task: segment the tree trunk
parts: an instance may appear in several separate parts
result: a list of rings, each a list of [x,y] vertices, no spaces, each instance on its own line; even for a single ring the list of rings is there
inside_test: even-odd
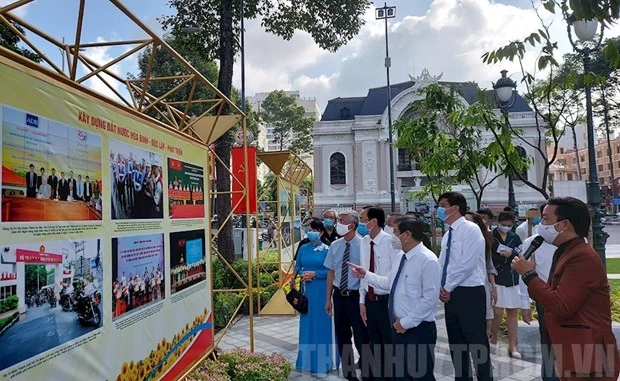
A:
[[[610,127],[609,108],[607,102],[606,96],[606,92],[603,88],[602,94],[602,98],[604,115],[604,121],[606,134],[607,146],[609,153],[609,166],[611,177],[610,186],[611,188],[612,206],[614,214],[616,214],[617,210],[615,203],[613,202],[613,198],[616,196],[615,191],[615,178],[613,160],[613,154],[611,144],[611,140],[610,136],[611,134]]]
[[[570,127],[572,131],[573,143],[575,151],[576,161],[577,161],[578,175],[579,180],[583,180],[582,176],[580,160],[578,149],[577,139],[575,129],[575,125],[571,125]]]
[[[222,224],[231,211],[231,197],[230,193],[219,193],[222,192],[230,192],[231,186],[231,178],[226,166],[218,161],[216,163],[216,173],[217,177],[216,186],[218,193],[215,204],[215,210],[218,216],[219,227],[218,242],[218,250],[227,261],[232,262],[236,259],[234,253],[234,245],[232,237],[232,225],[229,220],[226,224]],[[219,53],[220,63],[220,67],[218,81],[218,90],[228,97],[231,95],[234,59],[234,52],[233,45],[234,41],[233,20],[233,5],[231,0],[221,0],[220,25],[220,49]],[[232,138],[230,133],[226,133],[216,141],[215,148],[215,152],[223,163],[230,163],[231,155]],[[226,114],[230,111],[226,104],[222,110],[222,114]]]

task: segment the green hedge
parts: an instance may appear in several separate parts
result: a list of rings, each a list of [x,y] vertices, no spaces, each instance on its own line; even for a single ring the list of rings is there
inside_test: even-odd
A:
[[[185,378],[190,381],[286,381],[292,370],[292,365],[281,355],[275,353],[270,355],[258,353],[252,353],[243,349],[237,349],[220,354],[217,361],[211,360],[205,361],[201,364],[191,373]]]
[[[260,278],[260,296],[258,288],[253,290],[254,313],[258,312],[258,301],[260,297],[261,307],[266,305],[278,288],[279,274],[277,260],[277,253],[269,252],[260,254],[261,265],[259,272],[259,267],[254,261],[252,265],[252,283],[253,287],[258,287]],[[237,307],[245,295],[245,292],[234,292],[219,292],[214,294],[214,321],[216,330],[224,328],[233,315]],[[213,290],[236,289],[244,288],[244,286],[229,268],[219,258],[213,258],[212,268],[213,274]],[[248,262],[245,260],[237,260],[230,265],[245,282],[248,282]],[[249,300],[247,297],[240,310],[240,314],[249,314]],[[266,262],[274,262],[271,264],[262,264]]]
[[[0,313],[2,313],[16,309],[17,309],[18,305],[19,299],[17,295],[13,295],[5,299],[0,302]]]

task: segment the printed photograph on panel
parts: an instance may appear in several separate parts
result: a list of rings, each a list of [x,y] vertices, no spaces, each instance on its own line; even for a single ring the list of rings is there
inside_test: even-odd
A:
[[[205,236],[205,230],[196,230],[192,231],[183,231],[170,233],[170,269],[171,295],[179,291],[206,280]]]
[[[103,281],[103,257],[101,239],[66,240],[21,244],[0,244],[0,275],[0,325],[4,331],[0,337],[0,371],[96,330],[103,325],[103,307],[102,303]]]
[[[164,234],[151,234],[146,235],[112,238],[112,269],[113,319],[118,318],[129,312],[137,311],[165,299],[164,246]]]
[[[205,218],[204,192],[204,168],[196,165],[191,164],[172,158],[168,158],[168,197],[170,218],[176,219],[183,218]]]
[[[116,141],[110,140],[110,151],[109,155],[111,211],[113,220],[136,219],[155,219],[163,217],[163,190],[164,182],[163,177],[162,156],[138,147]]]
[[[101,200],[102,182],[102,135],[87,131],[33,114],[2,105],[2,222],[54,221],[82,221],[102,219],[102,204]]]

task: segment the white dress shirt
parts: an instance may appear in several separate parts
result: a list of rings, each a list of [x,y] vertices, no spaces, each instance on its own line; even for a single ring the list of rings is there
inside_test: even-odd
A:
[[[363,280],[378,288],[390,289],[397,274],[402,256],[407,258],[404,264],[393,294],[394,300],[393,305],[395,318],[400,320],[402,327],[406,329],[416,328],[422,321],[435,322],[440,290],[439,284],[440,270],[436,254],[428,249],[421,243],[406,253],[401,251],[392,263],[393,265],[389,277],[367,272]]]
[[[450,226],[452,229],[452,240],[446,280],[444,288],[447,292],[451,292],[457,287],[471,287],[484,286],[487,272],[486,267],[486,257],[480,253],[485,253],[486,243],[478,225],[461,217]],[[441,276],[446,257],[446,251],[450,232],[449,231],[444,234],[441,245],[441,254],[439,260],[440,270],[439,283],[441,280]]]
[[[522,242],[531,236],[528,233],[528,229],[529,221],[527,220],[516,227],[515,232],[521,239]],[[535,226],[532,226],[532,235],[536,234],[535,233]]]
[[[400,250],[393,249],[391,242],[391,235],[381,230],[373,240],[369,234],[362,238],[360,248],[360,258],[361,266],[369,271],[370,267],[370,243],[375,242],[374,249],[375,258],[374,265],[374,273],[381,276],[389,276],[394,262]],[[365,299],[368,289],[368,281],[362,278],[360,285],[360,304],[365,304]],[[374,295],[388,295],[391,288],[374,287]]]
[[[540,279],[547,283],[551,268],[553,257],[557,248],[556,246],[550,244],[545,241],[535,252],[534,256],[536,267],[535,269]],[[525,240],[523,244],[523,251],[526,251],[530,247],[531,243],[538,235],[536,234]],[[520,289],[519,290],[522,298],[528,295],[527,286],[522,280],[519,284]]]

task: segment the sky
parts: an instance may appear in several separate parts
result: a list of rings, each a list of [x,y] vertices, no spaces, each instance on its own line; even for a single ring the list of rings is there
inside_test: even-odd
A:
[[[500,77],[500,71],[506,68],[514,80],[520,81],[522,76],[517,63],[505,62],[495,65],[485,65],[480,58],[484,53],[498,48],[515,39],[521,39],[541,27],[530,0],[392,0],[388,5],[396,6],[396,18],[389,21],[389,46],[392,63],[391,83],[409,81],[409,75],[418,76],[426,67],[433,76],[442,74],[442,80],[459,82],[474,81],[485,89]],[[382,6],[383,2],[376,1],[364,16],[366,23],[359,34],[337,52],[331,53],[320,49],[307,33],[298,32],[289,42],[263,31],[258,20],[247,20],[246,25],[246,95],[277,90],[298,90],[302,97],[317,99],[320,109],[324,110],[328,100],[336,97],[365,96],[369,88],[384,86],[386,82],[384,63],[385,51],[385,26],[383,20],[375,20],[374,5]],[[107,0],[87,1],[82,42],[109,41],[144,38],[144,32]],[[37,0],[17,10],[16,15],[52,35],[71,43],[75,40],[78,0]],[[174,13],[165,0],[124,0],[123,4],[154,32],[161,36],[164,32],[158,22],[160,16]],[[566,34],[566,25],[560,15],[553,15],[541,8],[542,18],[551,23],[551,38],[558,42],[560,53],[566,53],[572,50]],[[108,62],[129,49],[126,47],[88,48],[81,53],[100,63]],[[117,74],[137,73],[137,54],[110,69]],[[109,96],[114,94],[101,81],[94,79],[87,82],[88,86]],[[47,45],[43,52],[61,65],[61,53],[57,48]],[[526,54],[525,67],[527,71],[535,71],[535,52]],[[233,84],[240,88],[240,65],[237,60]],[[607,37],[620,35],[620,26],[616,25],[604,33]],[[0,6],[8,4],[14,0],[0,0]]]

